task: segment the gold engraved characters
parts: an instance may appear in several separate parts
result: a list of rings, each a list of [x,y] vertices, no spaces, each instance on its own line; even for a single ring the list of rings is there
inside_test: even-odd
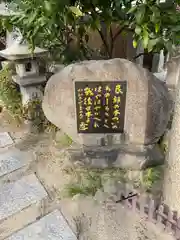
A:
[[[117,84],[116,86],[115,84],[115,87],[113,99],[113,113],[112,120],[111,124],[113,129],[118,129],[119,125],[120,115],[121,115],[120,111],[121,97],[121,96],[123,93],[122,89],[121,84]]]
[[[91,84],[84,84],[76,90],[77,101],[76,103],[78,107],[77,115],[78,121],[78,130],[83,133],[96,133],[116,132],[120,129],[122,129],[121,125],[121,121],[124,114],[124,110],[121,110],[125,108],[125,90],[124,85],[118,82],[103,82],[98,84],[91,82]],[[124,106],[122,109],[122,102]]]

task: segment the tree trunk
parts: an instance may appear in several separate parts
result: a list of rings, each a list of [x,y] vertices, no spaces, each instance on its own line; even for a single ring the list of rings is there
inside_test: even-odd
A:
[[[180,212],[180,63],[177,67],[178,71],[177,70],[178,78],[178,83],[176,89],[176,95],[174,111],[174,115],[172,125],[169,142],[168,153],[166,161],[164,176],[164,182],[163,195],[165,204],[166,204],[173,210]]]

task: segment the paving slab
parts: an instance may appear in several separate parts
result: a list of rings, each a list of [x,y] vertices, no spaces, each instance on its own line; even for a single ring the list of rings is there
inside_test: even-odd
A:
[[[31,175],[26,176],[15,182],[9,183],[0,188],[0,222],[28,207],[40,201],[46,197],[47,197],[47,193],[37,178],[34,174],[29,174]]]
[[[55,211],[49,214],[42,218],[38,221],[19,231],[8,238],[5,240],[61,240],[77,240],[76,236],[69,226],[61,212],[57,210],[55,210]]]
[[[8,132],[0,132],[0,148],[2,148],[12,145],[14,143],[11,137]]]
[[[32,156],[28,153],[20,151],[19,149],[14,148],[12,149],[11,149],[4,151],[0,153],[0,177],[4,176],[5,175],[21,168],[28,164],[32,159],[31,158]]]

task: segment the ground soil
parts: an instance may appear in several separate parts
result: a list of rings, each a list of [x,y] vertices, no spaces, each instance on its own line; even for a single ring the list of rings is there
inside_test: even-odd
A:
[[[53,134],[55,132],[43,133],[32,132],[29,124],[18,124],[6,111],[0,112],[0,132],[9,132],[15,143],[16,147],[23,151],[30,151],[34,156],[34,160],[31,165],[30,170],[36,174],[42,184],[43,184],[49,195],[49,200],[44,203],[43,210],[45,214],[56,208],[60,209],[68,221],[73,230],[78,234],[78,239],[85,240],[106,240],[104,239],[122,240],[131,239],[126,237],[119,238],[113,237],[113,231],[117,232],[115,236],[119,236],[117,229],[113,230],[113,226],[111,226],[112,230],[112,235],[107,235],[105,223],[105,218],[104,206],[111,216],[110,225],[114,222],[113,216],[114,206],[111,201],[109,202],[103,203],[104,197],[103,193],[100,191],[99,197],[95,198],[91,196],[76,195],[73,199],[64,197],[67,183],[74,181],[78,178],[69,160],[66,152],[67,144],[57,140],[57,135]],[[125,214],[123,209],[120,205],[118,212],[119,216]],[[132,239],[156,239],[156,237],[151,237],[141,238],[137,237]],[[58,138],[62,135],[59,131]],[[102,230],[98,228],[100,227],[104,226]],[[102,215],[104,220],[102,220]]]

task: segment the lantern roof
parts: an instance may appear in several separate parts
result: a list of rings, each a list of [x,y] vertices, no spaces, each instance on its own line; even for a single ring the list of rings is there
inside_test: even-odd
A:
[[[44,55],[48,52],[48,50],[42,49],[38,47],[35,47],[34,51],[32,52],[28,45],[24,43],[20,43],[19,41],[15,41],[14,43],[7,48],[1,51],[0,52],[0,56],[1,56],[9,60],[15,61],[14,60],[26,59],[34,57],[36,57]]]

